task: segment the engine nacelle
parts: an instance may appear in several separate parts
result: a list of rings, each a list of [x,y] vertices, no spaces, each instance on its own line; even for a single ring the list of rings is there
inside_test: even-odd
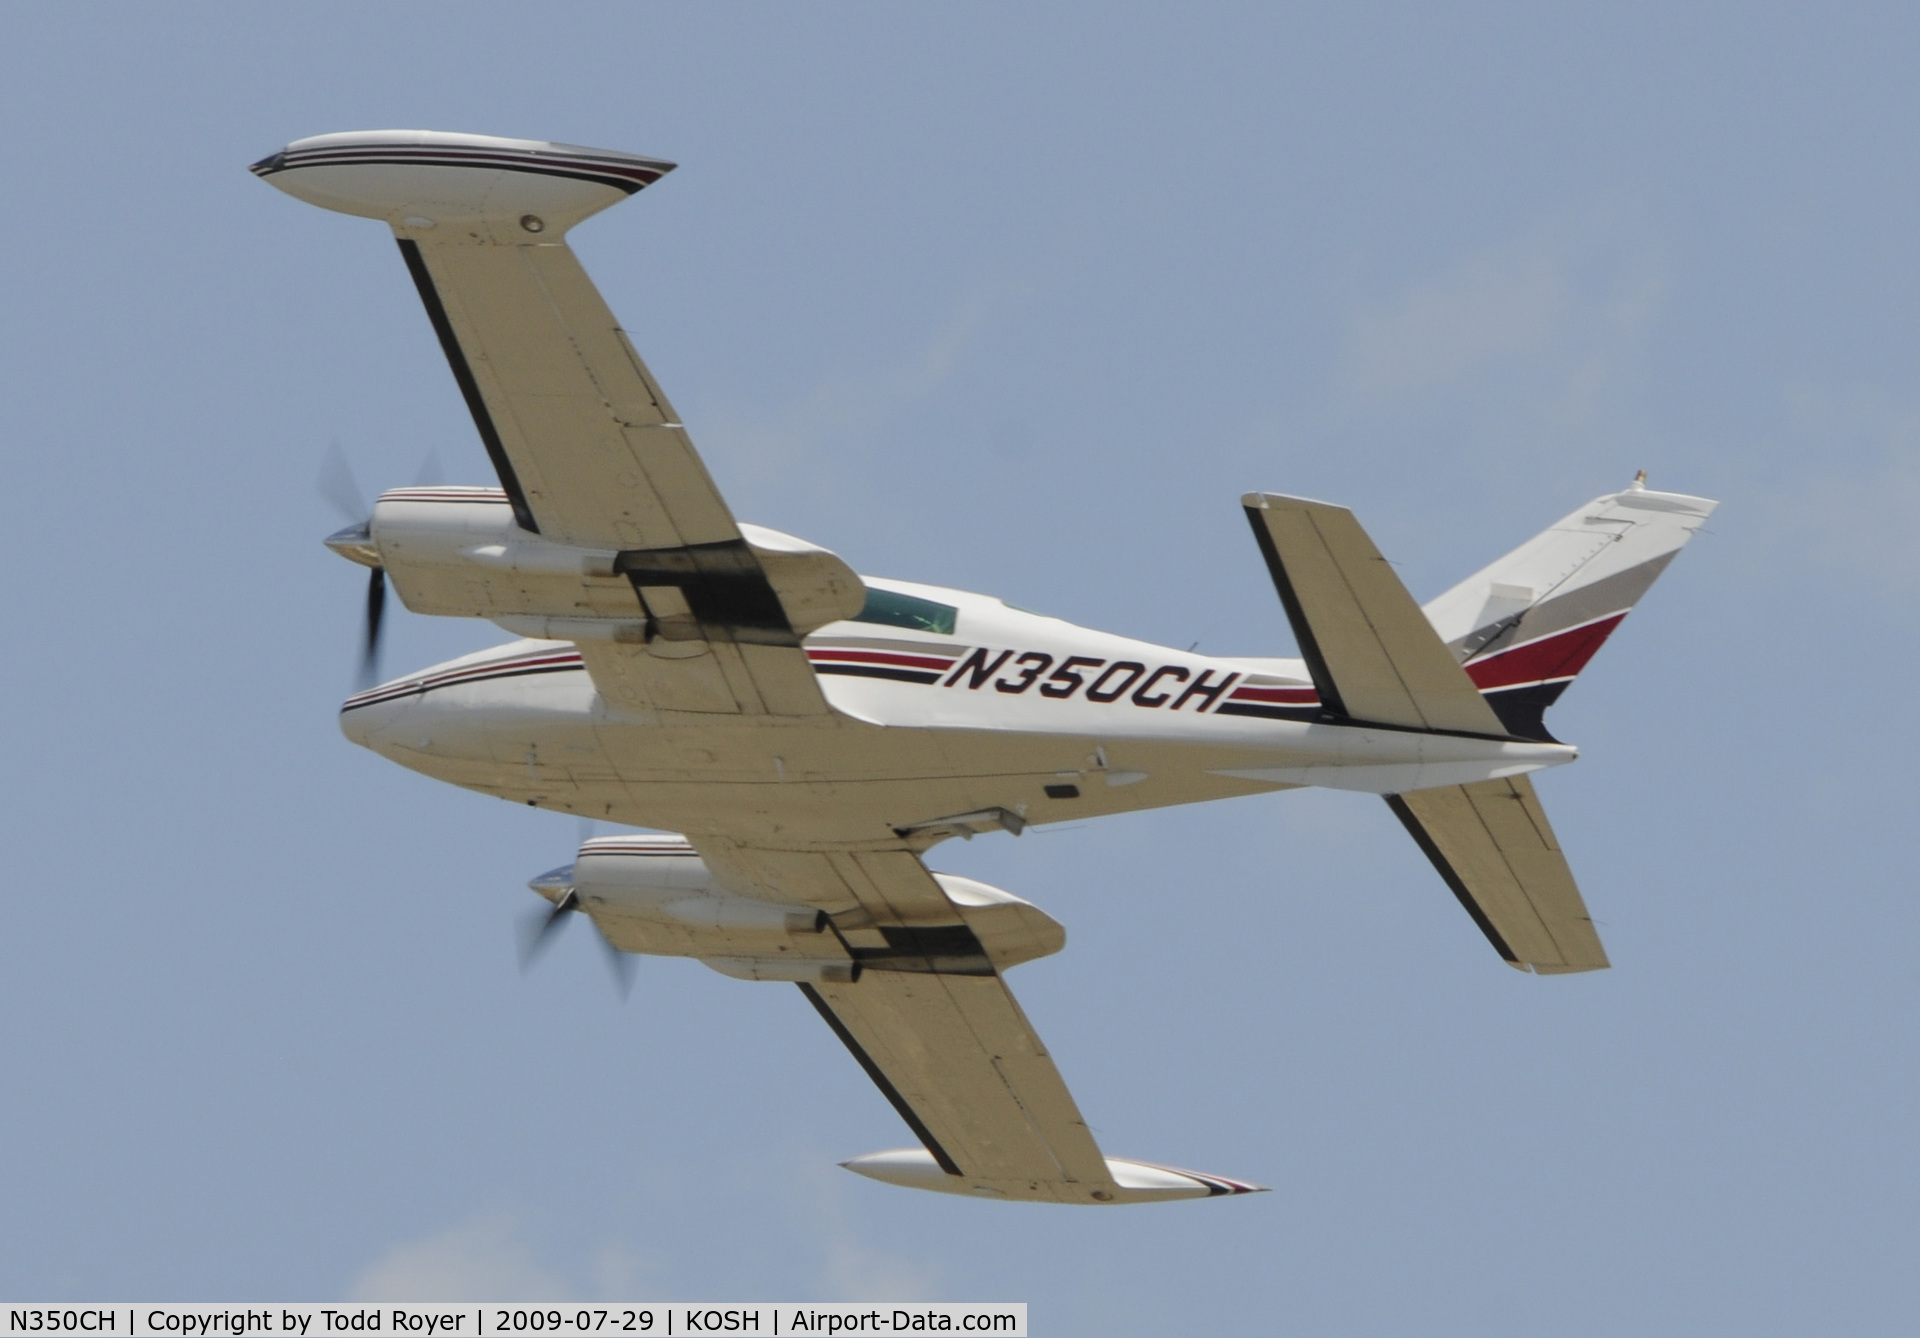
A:
[[[570,890],[609,941],[625,952],[696,957],[728,975],[765,980],[845,980],[858,966],[825,914],[812,907],[767,902],[734,894],[721,887],[693,847],[677,834],[600,837],[582,844],[575,862],[534,879],[530,887],[556,902]],[[1066,931],[1043,911],[1015,895],[962,876],[934,873],[934,877],[997,970],[1060,951]]]
[[[648,596],[656,607],[644,607],[628,572],[633,554],[561,545],[519,527],[502,490],[475,486],[394,489],[380,497],[362,539],[355,544],[338,535],[333,545],[355,560],[383,566],[404,605],[416,613],[487,618],[520,635],[567,640],[601,639],[640,643],[656,638],[692,640],[700,635],[677,591],[666,585]],[[866,589],[846,563],[829,551],[765,527],[741,525],[744,567],[763,572],[795,632],[800,635],[860,612]]]

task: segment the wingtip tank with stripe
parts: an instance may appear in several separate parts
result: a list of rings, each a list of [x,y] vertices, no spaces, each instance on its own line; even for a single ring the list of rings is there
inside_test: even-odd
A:
[[[251,165],[250,171],[288,194],[329,210],[384,220],[404,235],[444,230],[498,243],[523,244],[559,239],[572,225],[646,187],[676,167],[672,162],[626,153],[545,141],[416,130],[387,130],[328,134],[299,140]]]

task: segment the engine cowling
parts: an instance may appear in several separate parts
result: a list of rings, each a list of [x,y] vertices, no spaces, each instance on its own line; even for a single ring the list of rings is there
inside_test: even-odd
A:
[[[774,903],[736,895],[721,886],[690,843],[676,834],[599,837],[581,845],[574,864],[547,872],[529,886],[555,902],[571,890],[611,944],[630,953],[697,957],[723,973],[753,980],[847,980],[859,967],[823,911],[803,905]],[[1003,890],[959,875],[933,874],[997,971],[1061,950],[1065,942],[1065,929],[1034,905]]]
[[[405,606],[416,613],[487,618],[520,635],[566,640],[601,639],[640,643],[657,636],[683,640],[698,636],[698,629],[660,626],[674,615],[649,617],[623,567],[628,554],[558,544],[519,527],[503,492],[492,488],[436,487],[392,490],[380,498],[366,529],[366,554],[348,554],[360,562],[376,555]],[[860,612],[866,588],[847,564],[831,551],[764,527],[739,525],[747,552],[771,585],[794,631],[800,635]]]

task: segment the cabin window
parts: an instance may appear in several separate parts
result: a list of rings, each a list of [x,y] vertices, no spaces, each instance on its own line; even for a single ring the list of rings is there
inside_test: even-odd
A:
[[[904,594],[868,587],[865,605],[853,620],[863,622],[946,635],[954,635],[958,611],[956,607]]]

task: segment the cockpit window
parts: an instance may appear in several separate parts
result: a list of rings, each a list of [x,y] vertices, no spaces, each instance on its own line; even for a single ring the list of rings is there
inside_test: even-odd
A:
[[[956,607],[904,594],[868,587],[865,605],[853,620],[863,622],[947,635],[954,634],[958,611]]]

